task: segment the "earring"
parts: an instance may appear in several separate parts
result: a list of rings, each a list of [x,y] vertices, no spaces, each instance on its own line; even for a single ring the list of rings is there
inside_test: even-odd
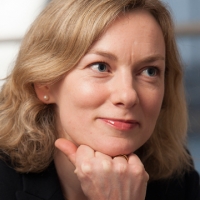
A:
[[[43,99],[44,97],[44,100],[48,101],[49,100],[49,96],[48,95],[44,95]]]

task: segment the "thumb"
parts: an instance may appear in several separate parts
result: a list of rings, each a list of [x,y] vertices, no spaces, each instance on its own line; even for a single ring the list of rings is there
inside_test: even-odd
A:
[[[70,141],[67,140],[63,138],[60,138],[55,141],[55,146],[67,156],[71,163],[75,166],[76,156],[77,146]]]

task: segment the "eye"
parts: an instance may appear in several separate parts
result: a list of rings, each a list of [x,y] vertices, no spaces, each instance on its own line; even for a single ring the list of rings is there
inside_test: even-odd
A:
[[[95,63],[91,65],[91,68],[94,70],[101,72],[108,72],[108,65],[106,63],[100,62],[99,63]]]
[[[142,73],[148,76],[153,77],[157,75],[158,75],[159,71],[156,67],[148,67],[150,68],[146,68]]]

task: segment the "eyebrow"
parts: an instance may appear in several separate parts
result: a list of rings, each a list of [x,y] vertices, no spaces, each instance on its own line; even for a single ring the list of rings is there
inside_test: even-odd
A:
[[[116,61],[117,59],[117,57],[113,54],[107,51],[102,51],[96,50],[98,51],[93,50],[88,53],[89,54],[94,54],[102,56],[110,59]]]
[[[140,60],[139,62],[144,63],[149,63],[161,60],[161,61],[165,61],[165,57],[160,54],[153,54],[151,55],[150,55]]]
[[[142,59],[142,62],[153,62],[158,60],[162,60],[165,61],[165,57],[159,54],[154,54],[152,55],[145,57],[147,58]]]
[[[160,54],[154,54],[150,55],[146,56],[148,57],[143,58],[137,62],[141,63],[149,63],[154,62],[160,60],[161,60],[165,61],[165,57]],[[89,54],[94,54],[102,56],[110,59],[115,61],[118,60],[117,56],[116,56],[110,52],[106,51],[93,50],[88,53]]]

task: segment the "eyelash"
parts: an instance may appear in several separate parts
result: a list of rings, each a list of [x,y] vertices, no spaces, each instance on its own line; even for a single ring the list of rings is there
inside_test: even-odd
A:
[[[102,65],[106,66],[106,70],[102,70],[101,72],[97,66],[97,69],[92,69],[101,73],[104,73],[109,72],[109,66],[106,62],[102,61],[100,61],[98,62],[92,63],[90,66],[91,68],[95,66]],[[144,70],[143,68],[141,74],[145,74],[144,73],[148,71],[146,70],[153,69],[155,70],[155,72],[152,76],[150,75],[146,75],[149,77],[154,77],[159,75],[160,73],[160,69],[156,66],[148,66],[150,67],[146,67]]]
[[[146,68],[142,71],[142,75],[144,72],[147,72],[147,70],[152,69],[156,70],[155,71],[154,75],[150,76],[152,75],[147,75],[150,77],[154,77],[159,75],[160,73],[160,69],[157,67],[155,66],[151,66]]]
[[[109,72],[108,69],[109,71],[109,65],[107,63],[103,62],[94,62],[96,63],[92,63],[90,66],[91,68],[95,66],[96,65],[97,66],[98,65],[102,65],[106,66],[107,70],[106,68],[106,71],[105,70],[101,71],[101,70],[95,69],[96,70],[99,72],[103,72],[101,73],[105,72]]]

